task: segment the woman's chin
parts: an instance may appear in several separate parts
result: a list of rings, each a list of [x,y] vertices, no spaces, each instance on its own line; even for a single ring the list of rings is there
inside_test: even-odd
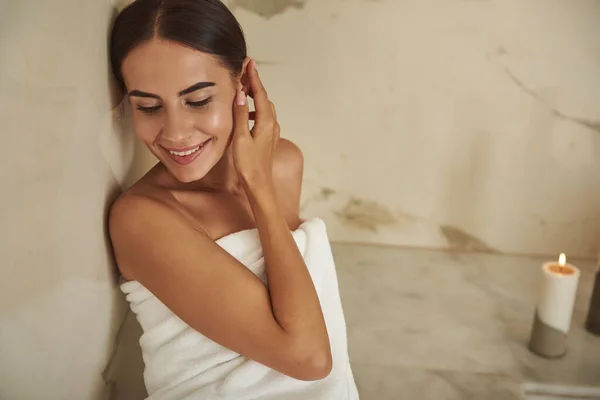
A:
[[[181,183],[190,183],[198,181],[205,177],[208,171],[201,167],[199,168],[194,168],[191,166],[184,168],[178,166],[175,168],[168,168],[170,173]]]

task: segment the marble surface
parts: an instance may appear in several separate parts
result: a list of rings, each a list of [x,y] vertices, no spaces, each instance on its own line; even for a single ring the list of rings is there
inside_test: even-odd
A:
[[[453,253],[425,250],[334,244],[334,253],[338,266],[340,287],[348,326],[350,354],[361,399],[521,399],[524,382],[554,383],[560,386],[600,386],[600,338],[587,333],[583,328],[591,289],[591,279],[595,270],[593,263],[571,260],[582,272],[567,354],[564,358],[556,360],[542,359],[529,352],[527,346],[533,315],[535,293],[542,259],[471,253]]]

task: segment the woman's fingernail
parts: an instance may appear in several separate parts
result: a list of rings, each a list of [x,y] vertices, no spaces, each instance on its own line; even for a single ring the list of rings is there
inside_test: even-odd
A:
[[[243,106],[246,105],[246,94],[243,92],[245,91],[239,90],[236,97],[236,101],[239,106]]]

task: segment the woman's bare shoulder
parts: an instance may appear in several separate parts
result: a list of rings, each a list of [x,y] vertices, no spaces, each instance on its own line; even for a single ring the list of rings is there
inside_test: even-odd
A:
[[[301,178],[304,160],[303,154],[299,146],[287,139],[281,138],[278,142],[274,158],[273,169],[274,175],[281,178],[296,179]]]
[[[113,242],[124,236],[116,233],[130,227],[135,219],[142,220],[149,218],[155,219],[160,217],[169,218],[182,216],[180,211],[180,207],[168,188],[160,184],[160,173],[153,169],[121,194],[112,204],[110,208],[108,217],[109,229],[109,233]]]
[[[165,178],[165,172],[161,166],[157,164],[144,175],[136,182],[124,191],[112,204],[111,209],[127,207],[135,207],[138,202],[145,203],[160,203],[168,207],[173,207],[173,203],[174,199],[168,187],[164,184]]]

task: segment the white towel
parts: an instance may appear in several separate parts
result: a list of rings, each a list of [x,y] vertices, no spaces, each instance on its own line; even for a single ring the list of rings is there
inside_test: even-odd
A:
[[[335,266],[324,222],[319,219],[312,219],[303,223],[293,234],[314,283],[324,315],[330,339],[333,359],[333,369],[328,377],[319,381],[307,382],[296,380],[240,355],[212,341],[193,329],[175,315],[149,291],[135,280],[123,283],[121,287],[144,332],[140,341],[145,366],[144,379],[151,400],[213,399],[226,400],[354,400],[359,398],[348,358],[345,320],[340,299]],[[258,231],[254,229],[234,233],[216,241],[220,246],[250,269],[260,279],[266,282],[265,266]]]

